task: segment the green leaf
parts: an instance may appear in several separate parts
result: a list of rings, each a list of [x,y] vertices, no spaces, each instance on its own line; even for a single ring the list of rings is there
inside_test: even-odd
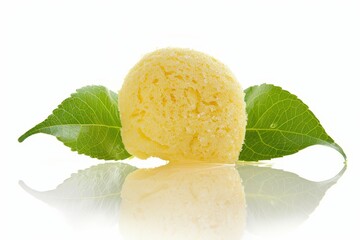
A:
[[[284,156],[295,153],[309,146],[319,144],[331,147],[338,151],[346,160],[346,155],[340,146],[336,144],[332,138],[327,134],[316,117],[303,102],[294,95],[276,86],[268,84],[264,84],[257,86],[253,86],[245,90],[246,109],[248,116],[248,120],[244,145],[239,157],[240,160],[250,161],[265,160]]]
[[[108,220],[117,223],[119,218],[119,211],[121,199],[120,195],[123,183],[127,175],[137,169],[136,168],[127,164],[116,162],[107,162],[109,163],[100,164],[78,172],[78,173],[73,174],[61,184],[56,187],[56,189],[42,192],[34,190],[21,181],[19,183],[22,188],[28,193],[34,197],[62,211],[67,216],[75,222],[79,218],[88,220],[92,219],[96,222],[100,222],[99,217],[103,220]]]
[[[319,204],[328,189],[335,184],[342,176],[347,168],[345,164],[343,168],[336,176],[328,180],[320,182],[315,182],[307,180],[293,173],[264,166],[262,167],[251,165],[237,165],[237,169],[243,182],[247,206],[247,230],[255,234],[261,235],[278,233],[287,230],[291,230],[306,220]]]
[[[88,86],[80,89],[62,102],[47,119],[34,127],[21,136],[18,140],[21,142],[31,135],[38,133],[44,133],[52,135],[56,137],[72,150],[95,158],[109,160],[127,159],[131,155],[125,150],[120,133],[121,126],[117,103],[117,94],[108,90],[102,86]]]

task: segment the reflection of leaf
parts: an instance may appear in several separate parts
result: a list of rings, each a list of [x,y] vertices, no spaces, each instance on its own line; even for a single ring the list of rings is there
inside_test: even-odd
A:
[[[53,190],[42,192],[36,191],[27,186],[24,182],[20,182],[21,187],[27,192],[36,198],[46,203],[63,211],[72,218],[78,218],[85,219],[91,217],[96,217],[97,220],[99,216],[109,220],[114,219],[118,220],[118,215],[120,204],[120,194],[123,182],[128,174],[137,168],[121,163],[103,163],[80,171],[67,179],[55,189]]]
[[[20,143],[33,134],[42,133],[51,134],[61,141],[67,146],[81,154],[100,159],[111,160],[116,160],[128,158],[131,155],[125,150],[120,133],[121,124],[117,104],[117,94],[109,90],[102,86],[88,86],[80,89],[62,102],[47,119],[37,125],[28,131],[19,138]]]
[[[346,170],[346,166],[334,177],[326,181],[320,182],[315,182],[307,180],[293,173],[267,167],[261,167],[250,165],[241,166],[239,165],[237,169],[243,182],[247,204],[247,229],[251,232],[259,234],[266,233],[271,233],[288,228],[294,227],[305,221],[318,205],[328,189],[337,182]]]
[[[294,95],[276,86],[268,84],[263,84],[259,86],[253,86],[245,90],[246,109],[248,116],[248,120],[246,130],[246,138],[239,159],[247,161],[265,160],[295,153],[309,146],[320,144],[334,148],[346,158],[345,154],[341,147],[335,143],[333,139],[327,134],[316,117],[303,102]]]

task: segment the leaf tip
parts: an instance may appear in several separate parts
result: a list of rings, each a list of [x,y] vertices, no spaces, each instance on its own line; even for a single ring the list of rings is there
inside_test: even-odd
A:
[[[37,198],[37,196],[40,192],[33,189],[27,185],[24,181],[20,180],[18,183],[21,188],[26,192],[36,198]]]
[[[19,180],[18,183],[21,188],[27,192],[31,191],[32,189],[28,186],[27,185],[23,180]]]
[[[22,135],[18,138],[18,142],[21,143],[28,137],[24,134]]]
[[[32,133],[33,128],[29,130],[23,134],[18,138],[18,142],[21,143],[30,136],[34,134],[33,131]]]
[[[346,164],[347,160],[347,156],[343,149],[337,144],[335,143],[331,145],[331,147],[338,151],[343,157]]]

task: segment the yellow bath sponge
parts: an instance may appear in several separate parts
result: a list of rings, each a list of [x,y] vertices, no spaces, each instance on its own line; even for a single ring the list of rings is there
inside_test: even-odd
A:
[[[200,239],[213,240],[237,240],[241,238],[246,223],[245,196],[240,177],[234,166],[210,163],[193,163],[186,165],[171,163],[163,167],[152,169],[139,169],[128,175],[124,183],[121,194],[122,200],[120,210],[120,226],[124,239],[141,240],[145,239],[168,240]]]
[[[164,48],[146,55],[130,70],[119,93],[119,107],[122,125],[122,137],[125,147],[129,153],[140,158],[145,159],[152,156],[175,162],[194,161],[233,163],[238,157],[245,136],[246,118],[244,95],[242,89],[229,69],[223,64],[212,57],[200,52],[187,49],[171,48]]]

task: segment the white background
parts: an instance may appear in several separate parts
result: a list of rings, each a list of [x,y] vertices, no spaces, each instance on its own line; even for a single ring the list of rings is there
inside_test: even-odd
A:
[[[308,104],[329,134],[343,147],[348,156],[348,169],[338,183],[329,190],[319,206],[306,222],[293,232],[284,235],[283,239],[360,239],[358,227],[360,212],[359,184],[360,180],[359,128],[360,116],[359,106],[360,56],[360,2],[356,0],[306,0],[298,1],[282,0],[225,1],[90,1],[13,0],[0,2],[0,39],[1,121],[1,172],[0,239],[36,239],[117,238],[115,229],[78,229],[67,222],[60,213],[26,194],[18,185],[18,180],[24,180],[28,185],[40,190],[52,189],[72,173],[100,162],[72,152],[51,136],[35,135],[21,144],[16,139],[27,130],[47,117],[56,106],[78,87],[94,84],[103,85],[115,91],[120,89],[124,76],[143,54],[164,47],[187,47],[208,53],[228,65],[244,88],[266,82],[281,86],[293,93]],[[274,167],[287,169],[311,180],[323,180],[332,176],[341,169],[343,161],[340,155],[333,150],[323,147],[312,147],[292,156],[273,161]],[[257,238],[249,235],[245,239]]]

